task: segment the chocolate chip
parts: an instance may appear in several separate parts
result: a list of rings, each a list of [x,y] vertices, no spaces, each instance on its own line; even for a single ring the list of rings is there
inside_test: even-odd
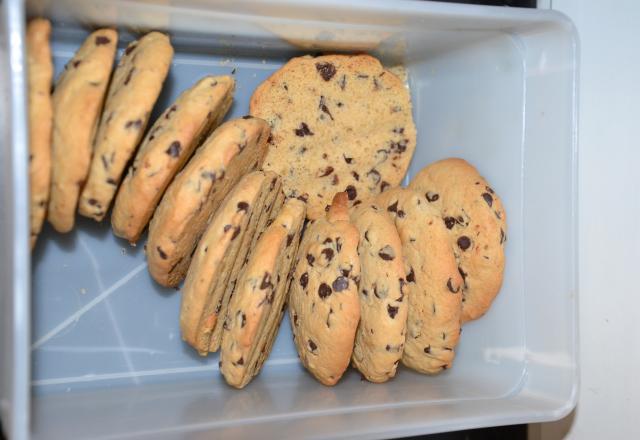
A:
[[[350,269],[341,269],[341,274],[346,277],[348,277],[350,273]]]
[[[249,115],[248,115],[241,116],[243,117],[241,118],[246,120],[254,118],[253,116]]]
[[[409,273],[406,277],[406,281],[409,282],[415,283],[415,275],[414,270],[411,266],[411,269]]]
[[[305,194],[300,195],[297,197],[296,198],[301,201],[305,203],[308,201],[308,194],[305,193]]]
[[[165,150],[165,153],[174,158],[178,157],[180,155],[181,149],[181,145],[179,141],[175,141],[173,142],[172,142],[167,150]]]
[[[456,219],[452,217],[445,217],[444,220],[445,225],[447,228],[448,229],[452,229],[456,223]]]
[[[169,108],[165,114],[165,119],[169,119],[172,113],[176,111],[177,109],[177,105],[174,104]]]
[[[160,246],[157,246],[157,250],[160,257],[164,260],[166,260],[168,256],[167,255],[161,248]]]
[[[248,212],[249,206],[248,202],[242,201],[237,204],[237,211],[239,212],[241,211]]]
[[[317,349],[317,345],[315,344],[313,340],[309,339],[308,340],[308,344],[311,351],[315,351]]]
[[[349,157],[346,157],[343,153],[343,157],[345,161],[347,164],[351,164],[353,162],[353,158]]]
[[[106,179],[106,182],[111,185],[116,186],[117,186],[117,182],[112,178],[110,178],[110,177]]]
[[[398,218],[402,218],[401,219],[405,217],[405,212],[402,210],[398,210],[397,213]]]
[[[391,185],[388,182],[384,181],[382,181],[380,185],[381,191],[382,192],[383,192]]]
[[[244,313],[242,313],[241,318],[241,328],[245,327],[246,323],[246,314]]]
[[[397,127],[392,129],[392,132],[398,134],[403,134],[404,132],[404,127]]]
[[[391,347],[388,343],[385,347],[386,352],[387,351],[391,351]]]
[[[93,206],[98,205],[98,201],[96,199],[92,198],[91,197],[88,201],[88,204]]]
[[[308,284],[308,273],[306,272],[304,272],[300,277],[299,281],[300,285],[304,288],[306,288]]]
[[[325,81],[329,81],[336,73],[336,69],[334,65],[330,63],[326,62],[324,63],[316,63],[316,68],[318,72]]]
[[[132,128],[139,129],[141,128],[143,123],[141,119],[136,119],[138,120],[133,120],[129,121],[125,124],[125,128],[127,129]]]
[[[288,234],[287,236],[286,247],[289,247],[291,244],[293,240],[293,234]]]
[[[366,230],[364,234],[364,237],[367,242],[370,242],[370,240],[368,236],[368,230]]]
[[[322,96],[320,97],[319,108],[320,110],[325,113],[329,116],[331,120],[335,120],[334,119],[327,106],[326,105],[325,101],[324,96]]]
[[[486,189],[489,193],[494,194],[494,190],[490,187],[489,186],[485,186]]]
[[[72,65],[75,69],[76,68],[80,65],[82,61],[80,60],[76,60],[72,62]]]
[[[459,286],[454,289],[453,285],[452,284],[452,278],[449,278],[447,282],[447,287],[451,293],[458,293],[460,288],[459,287]]]
[[[371,178],[371,179],[376,185],[380,182],[381,178],[381,176],[379,172],[375,169],[372,169],[367,172],[367,176]]]
[[[345,190],[348,196],[349,201],[350,200],[354,200],[355,199],[357,195],[357,191],[355,187],[352,185],[348,185]]]
[[[334,252],[333,250],[329,248],[326,248],[321,251],[322,256],[323,254],[329,263],[333,258],[334,254]]]
[[[241,229],[239,226],[237,227],[236,227],[231,237],[231,241],[235,240],[239,234]]]
[[[500,244],[504,244],[502,243],[506,242],[506,236],[502,228],[500,230]]]
[[[389,315],[392,319],[394,319],[398,312],[399,309],[400,308],[389,305],[387,305],[387,311]]]
[[[424,349],[424,353],[429,354],[431,353],[431,349],[430,345],[426,346]]]
[[[300,126],[301,127],[294,130],[296,136],[302,137],[315,135],[314,134],[309,128],[308,125],[304,122],[302,122]]]
[[[325,177],[329,175],[334,172],[334,168],[330,166],[327,166],[322,172],[321,170],[321,174],[318,175],[318,177]]]
[[[268,288],[272,288],[274,287],[271,281],[271,275],[270,273],[265,271],[263,278],[259,287],[262,291]]]
[[[385,245],[378,253],[379,257],[386,261],[390,261],[394,260],[395,257],[395,253],[393,249],[390,245]]]
[[[129,71],[123,83],[125,85],[127,85],[130,81],[133,74],[135,70],[135,67],[132,67]]]
[[[471,244],[471,240],[466,236],[462,236],[458,238],[457,243],[460,248],[464,251],[465,251],[469,248]]]
[[[332,293],[331,287],[327,284],[325,283],[321,283],[318,289],[318,293],[319,297],[323,299],[331,295]]]
[[[493,197],[488,193],[483,193],[482,196],[484,200],[485,200],[489,207],[491,207],[493,202]]]
[[[408,139],[404,139],[404,140],[396,142],[391,142],[389,145],[391,150],[394,151],[394,150],[399,153],[403,153],[407,150]]]
[[[333,290],[337,292],[343,291],[344,290],[348,288],[349,283],[348,278],[347,278],[343,276],[340,276],[336,278],[332,284]]]
[[[95,39],[95,44],[98,45],[103,45],[108,44],[112,41],[107,37],[103,36],[97,36]]]
[[[341,251],[342,243],[342,239],[339,237],[337,237],[336,240],[336,248],[337,252],[339,252]]]
[[[358,181],[360,177],[358,173],[354,171],[351,172],[351,173],[355,180]]]
[[[397,212],[398,202],[399,201],[395,201],[394,203],[388,206],[387,211],[390,212]]]
[[[313,267],[313,264],[315,260],[315,257],[311,254],[307,254],[306,257],[308,264]]]
[[[244,365],[244,360],[242,356],[236,363],[238,365]]]
[[[125,55],[129,55],[137,46],[137,42],[133,42],[135,43],[131,43],[125,50]]]
[[[329,237],[328,237],[321,243],[326,244],[331,243],[334,241]]]
[[[344,91],[346,87],[346,75],[342,75],[341,79],[339,81],[339,87]],[[338,103],[339,108],[340,107],[342,106],[341,103]]]
[[[298,316],[295,312],[293,315],[293,321],[295,326],[299,325],[298,324]]]
[[[464,272],[462,268],[458,266],[458,271],[460,274],[463,280],[464,281],[465,281],[468,274]]]
[[[228,232],[232,227],[232,225],[231,224],[227,224],[223,227],[223,231],[226,232]]]
[[[438,200],[439,198],[439,194],[428,191],[425,195],[427,200],[430,202],[434,202]]]

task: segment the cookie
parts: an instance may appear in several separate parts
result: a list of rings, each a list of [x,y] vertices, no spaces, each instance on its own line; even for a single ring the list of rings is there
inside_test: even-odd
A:
[[[318,219],[308,226],[301,243],[290,291],[289,306],[289,314],[295,343],[300,359],[305,367],[317,380],[326,385],[335,385],[347,369],[351,357],[360,314],[360,308],[358,296],[358,284],[360,280],[360,263],[357,252],[359,232],[349,220],[347,193],[337,193],[326,216]]]
[[[416,145],[416,130],[413,122],[410,94],[402,81],[383,67],[377,59],[367,55],[330,55],[313,58],[309,56],[294,58],[258,87],[251,98],[250,113],[268,121],[272,129],[272,143],[263,168],[277,172],[284,177],[285,194],[290,197],[298,197],[308,201],[307,218],[314,219],[323,216],[334,194],[340,191],[347,191],[350,206],[363,202],[389,187],[398,185],[405,174]]]
[[[125,167],[131,158],[141,140],[154,105],[161,91],[162,85],[168,73],[173,54],[173,49],[167,36],[158,32],[150,32],[140,39],[129,44],[125,50],[113,75],[95,140],[93,157],[87,181],[80,197],[78,208],[81,215],[102,221],[114,197]]]
[[[114,234],[134,243],[139,239],[170,182],[187,161],[201,141],[221,122],[231,105],[235,86],[235,80],[229,76],[206,76],[181,94],[178,98],[155,122],[145,137],[128,172],[123,181],[117,194],[112,213],[111,220]]]
[[[259,239],[238,282],[226,316],[221,346],[220,369],[227,383],[237,388],[243,388],[258,374],[272,346],[284,312],[288,290],[291,280],[290,274],[293,262],[297,252],[306,213],[305,203],[296,199],[289,199],[273,222]]]
[[[406,282],[408,301],[408,312],[406,336],[402,361],[404,365],[421,373],[434,374],[451,367],[454,357],[454,349],[458,342],[461,328],[462,298],[461,288],[463,279],[458,272],[457,265],[448,232],[441,218],[438,210],[431,206],[425,197],[410,189],[394,188],[378,196],[376,200],[379,204],[394,220],[401,242],[407,269]]]
[[[463,322],[479,318],[489,309],[502,284],[505,263],[504,248],[507,232],[506,213],[499,197],[487,182],[472,165],[462,159],[452,158],[436,162],[424,168],[411,180],[410,187],[420,192],[439,210],[447,228],[449,229],[460,272],[464,280],[462,288],[463,296]]]
[[[118,39],[117,31],[110,29],[101,29],[94,32],[87,38],[71,60],[66,65],[55,86],[53,94],[53,121],[51,190],[48,211],[48,220],[58,232],[69,232],[74,226],[76,209],[79,195],[85,183],[90,164],[92,152],[92,145],[105,94],[109,81]]]
[[[53,73],[53,66],[49,40],[52,27],[47,19],[33,19],[28,24],[26,33],[27,57],[27,68],[29,111],[28,117],[29,131],[29,154],[30,204],[30,246],[33,247],[40,232],[46,213],[46,208],[49,196],[51,173],[51,153],[52,109],[51,88]]]
[[[358,206],[351,213],[351,220],[359,232],[358,252],[361,266],[361,280],[359,286],[360,312],[361,317],[356,336],[352,359],[352,363],[368,381],[382,383],[395,376],[397,366],[403,355],[408,306],[407,290],[405,278],[406,272],[400,238],[393,220],[385,210],[370,202]]]
[[[274,173],[258,171],[245,175],[225,198],[216,212],[201,239],[195,252],[187,274],[182,292],[180,319],[182,338],[202,355],[208,354],[211,341],[211,336],[219,318],[223,322],[230,295],[235,285],[230,279],[237,279],[239,266],[235,261],[243,262],[252,246],[258,231],[263,230],[273,210],[278,211],[282,202],[281,179]]]
[[[244,174],[260,168],[266,150],[269,128],[265,121],[256,118],[230,120],[217,128],[196,152],[194,156],[171,183],[156,210],[149,227],[147,260],[149,272],[156,281],[165,286],[176,286],[185,276],[194,250],[212,215],[228,192]]]

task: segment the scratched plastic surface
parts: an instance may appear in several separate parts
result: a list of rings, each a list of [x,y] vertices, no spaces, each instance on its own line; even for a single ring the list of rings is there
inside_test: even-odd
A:
[[[576,39],[572,25],[556,13],[414,2],[386,2],[366,7],[363,2],[341,7],[336,1],[317,6],[310,2],[272,2],[269,8],[262,3],[175,2],[171,4],[91,1],[83,3],[68,1],[40,10],[40,2],[31,2],[31,10],[55,18],[54,54],[57,73],[88,33],[84,23],[116,24],[122,31],[120,49],[143,27],[171,30],[177,52],[166,85],[153,113],[157,115],[183,90],[206,74],[234,74],[238,83],[235,102],[227,118],[246,114],[252,90],[292,55],[327,50],[369,50],[389,65],[402,62],[407,68],[419,141],[409,175],[436,159],[458,155],[474,163],[503,197],[508,216],[507,264],[504,285],[490,312],[481,320],[465,325],[454,368],[434,378],[401,369],[396,379],[384,385],[368,384],[352,371],[333,389],[317,384],[299,365],[287,319],[283,321],[275,346],[260,376],[242,392],[227,388],[218,371],[218,355],[201,358],[181,341],[178,320],[180,292],[155,285],[146,269],[142,238],[136,248],[114,237],[107,220],[101,224],[79,217],[74,232],[60,236],[47,226],[33,255],[32,351],[35,436],[72,438],[138,435],[161,437],[236,436],[355,437],[370,438],[558,418],[574,406],[576,381],[575,136]],[[303,49],[288,42],[301,39],[314,44]]]

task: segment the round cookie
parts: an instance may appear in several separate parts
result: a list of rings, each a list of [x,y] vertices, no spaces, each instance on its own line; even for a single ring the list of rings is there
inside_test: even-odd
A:
[[[226,316],[221,346],[220,369],[228,384],[238,388],[243,388],[257,375],[270,351],[274,341],[283,315],[291,279],[290,272],[297,252],[305,217],[306,208],[304,203],[296,199],[288,199],[279,214],[257,242],[238,282]]]
[[[91,33],[72,58],[66,65],[55,86],[52,98],[53,107],[52,160],[51,189],[48,211],[48,220],[58,232],[68,232],[73,229],[78,199],[88,173],[92,154],[95,131],[102,107],[106,90],[109,82],[118,39],[118,33],[112,29],[101,29]]]
[[[463,288],[463,322],[479,318],[487,311],[502,285],[505,261],[504,246],[507,231],[505,210],[499,197],[486,181],[471,164],[462,159],[452,158],[436,162],[424,168],[411,180],[410,187],[420,192],[433,206],[439,210],[447,228],[449,229],[460,272],[464,279]]]
[[[148,120],[168,72],[173,55],[173,49],[167,35],[157,32],[151,32],[127,46],[115,70],[108,92],[104,108],[94,143],[93,159],[87,181],[80,197],[78,208],[80,214],[100,221],[104,218],[118,187],[125,167],[130,160],[143,136]]]
[[[134,161],[122,183],[118,191],[111,216],[111,220],[114,234],[133,243],[137,241],[147,225],[167,187],[205,137],[221,122],[231,105],[235,88],[235,80],[229,76],[205,76],[190,88],[181,93],[176,102],[166,109],[149,130],[136,155]]]
[[[439,211],[432,207],[422,195],[410,189],[394,188],[379,195],[375,201],[394,219],[402,244],[402,249],[407,268],[406,280],[407,284],[409,305],[405,345],[402,360],[403,364],[421,373],[434,374],[451,367],[454,357],[454,349],[459,340],[461,325],[462,301],[461,287],[462,283],[448,233],[440,217]]]
[[[395,376],[397,366],[403,355],[408,307],[407,289],[405,278],[406,272],[400,238],[393,220],[385,210],[373,203],[361,204],[351,212],[351,220],[358,230],[360,236],[358,250],[361,266],[361,280],[359,286],[361,319],[358,327],[352,359],[353,364],[369,381],[381,383]]]
[[[359,233],[349,220],[346,193],[337,193],[326,216],[316,220],[307,227],[299,250],[289,297],[289,315],[297,351],[304,366],[317,380],[326,385],[333,385],[337,383],[349,365],[360,314],[358,294],[358,285],[360,278],[360,264],[357,252]]]
[[[185,277],[194,250],[211,217],[231,188],[246,174],[259,168],[265,155],[269,128],[265,121],[250,117],[226,122],[216,129],[198,150],[185,167],[173,180],[163,197],[154,214],[149,226],[147,259],[149,272],[156,281],[165,286],[176,286]]]
[[[29,153],[30,203],[30,246],[33,247],[40,232],[46,213],[46,207],[49,197],[51,170],[52,98],[50,93],[53,73],[53,67],[49,39],[52,27],[47,19],[33,19],[28,23],[26,36],[28,69],[27,73],[28,83],[29,113],[28,117],[29,131]]]
[[[271,145],[263,167],[283,175],[285,194],[290,197],[297,197],[308,201],[307,217],[313,220],[323,216],[334,194],[340,191],[347,191],[350,206],[363,202],[389,187],[398,185],[404,176],[416,146],[416,130],[413,122],[410,95],[402,80],[384,68],[378,60],[368,55],[330,55],[313,58],[308,56],[292,59],[257,88],[251,98],[250,113],[268,121],[272,129]]]

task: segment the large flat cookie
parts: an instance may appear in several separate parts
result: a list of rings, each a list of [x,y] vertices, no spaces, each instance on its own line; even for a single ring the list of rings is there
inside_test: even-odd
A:
[[[358,296],[358,285],[360,278],[360,263],[357,251],[359,232],[349,220],[346,193],[338,193],[334,198],[331,207],[325,217],[319,218],[306,228],[299,251],[293,280],[291,284],[289,303],[289,313],[295,342],[299,356],[304,366],[317,380],[326,385],[335,385],[348,367],[351,357],[360,314],[360,308]]]
[[[140,39],[129,44],[124,52],[114,73],[108,92],[100,123],[94,143],[94,153],[88,178],[79,200],[79,213],[99,221],[103,219],[115,194],[125,168],[141,140],[153,107],[159,95],[173,56],[173,50],[168,36],[158,32],[150,32]]]
[[[225,198],[204,233],[193,256],[182,291],[182,300],[180,318],[182,338],[202,355],[207,355],[210,350],[212,335],[219,321],[224,321],[230,297],[242,266],[260,231],[264,229],[272,211],[277,212],[282,204],[281,179],[274,173],[257,171],[245,175]]]
[[[463,322],[479,318],[489,309],[502,284],[505,263],[504,246],[507,231],[505,210],[499,197],[486,181],[471,164],[462,159],[453,158],[436,162],[424,168],[412,180],[410,187],[420,192],[439,210],[447,228],[450,230],[452,241],[460,272],[464,278],[463,291]]]
[[[30,202],[30,246],[33,247],[40,232],[46,213],[46,207],[49,197],[51,173],[51,155],[52,109],[51,88],[53,72],[53,67],[49,40],[51,29],[50,21],[43,19],[34,19],[28,23],[26,35],[28,69],[27,73],[28,85],[29,113],[28,117],[29,129],[29,154]]]
[[[272,144],[263,166],[284,176],[285,195],[308,200],[307,216],[312,220],[323,216],[335,193],[341,191],[348,192],[350,206],[365,201],[389,187],[398,185],[404,176],[414,151],[416,142],[416,131],[412,118],[410,94],[402,81],[383,67],[377,59],[367,55],[330,55],[330,56],[294,58],[258,87],[251,98],[250,113],[268,121],[272,128]]]
[[[74,226],[76,209],[79,195],[85,183],[92,154],[92,145],[105,94],[109,81],[117,44],[118,35],[116,31],[111,29],[100,29],[90,35],[65,67],[56,84],[53,95],[52,177],[48,216],[48,220],[58,232],[69,232]]]
[[[229,76],[207,76],[198,81],[195,85],[181,94],[173,105],[167,108],[151,127],[137,153],[134,161],[117,194],[112,213],[111,220],[114,234],[134,243],[139,239],[170,182],[191,156],[194,150],[210,132],[214,128],[221,122],[231,105],[235,86],[235,80]]]
[[[400,238],[393,220],[384,209],[370,201],[355,208],[351,214],[351,220],[358,230],[360,236],[358,250],[361,266],[361,280],[359,286],[361,319],[358,327],[352,359],[354,366],[371,382],[384,382],[395,376],[397,366],[403,355],[408,306],[407,289],[405,278],[406,272]]]
[[[406,337],[402,361],[404,365],[423,373],[434,374],[451,367],[454,357],[454,349],[459,340],[461,326],[462,300],[461,287],[462,283],[448,233],[438,210],[431,206],[425,197],[410,189],[395,188],[380,195],[376,199],[380,206],[388,212],[394,220],[399,234],[407,267],[406,279],[409,305]]]
[[[304,203],[296,199],[289,199],[273,222],[259,239],[238,282],[225,320],[220,359],[221,371],[227,382],[234,387],[243,388],[257,375],[270,351],[282,318],[291,281],[290,272],[297,252],[305,217],[306,208]]]
[[[193,157],[173,181],[167,190],[150,223],[147,250],[147,256],[149,272],[158,283],[167,286],[176,286],[185,276],[194,250],[211,217],[231,188],[246,174],[259,168],[266,152],[267,139],[269,135],[269,126],[262,119],[249,117],[248,119],[238,119],[227,122],[218,127],[197,151]]]

